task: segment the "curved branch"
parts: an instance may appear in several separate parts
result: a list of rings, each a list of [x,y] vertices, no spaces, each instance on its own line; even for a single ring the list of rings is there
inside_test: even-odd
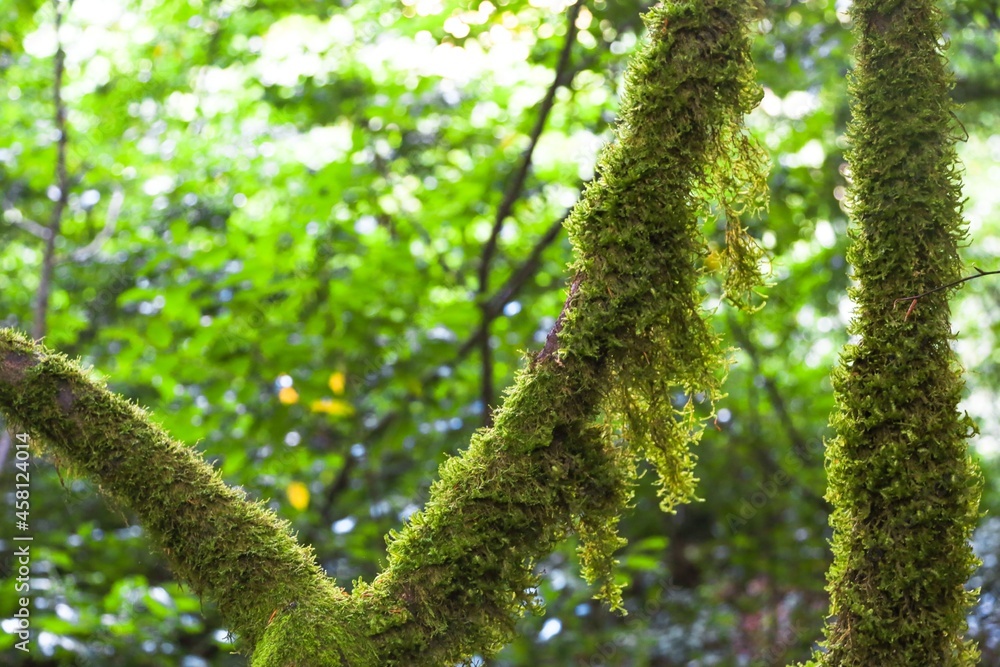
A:
[[[542,254],[559,236],[566,220],[565,216],[552,224],[539,239],[528,256],[504,284],[487,302],[487,315],[490,322],[501,314],[505,306],[516,298],[527,282],[537,271],[540,266]],[[441,366],[453,368],[466,359],[487,335],[488,327],[487,320],[482,320],[474,332],[460,345],[453,358]],[[397,411],[384,415],[365,435],[364,440],[368,442],[379,437],[392,422],[401,415]],[[424,375],[420,383],[424,389],[442,379],[437,367]]]
[[[563,228],[566,217],[565,216],[552,224],[536,242],[528,256],[511,275],[501,288],[486,302],[485,311],[492,320],[498,317],[503,311],[504,307],[514,299],[523,287],[537,272],[540,266],[542,254],[558,237]],[[476,336],[483,335],[478,331]]]
[[[555,102],[555,97],[559,88],[572,82],[566,80],[572,50],[578,31],[576,22],[583,4],[581,0],[570,7],[567,18],[568,22],[567,35],[557,64],[553,81],[539,105],[538,115],[530,136],[529,144],[522,155],[520,165],[506,188],[504,197],[496,212],[493,226],[489,237],[483,248],[479,273],[480,293],[485,292],[488,287],[488,278],[491,265],[505,220],[511,214],[514,205],[519,198],[531,166],[533,154]]]
[[[453,368],[465,360],[487,334],[488,324],[502,313],[505,306],[517,297],[523,287],[539,269],[543,253],[558,238],[567,216],[564,216],[552,224],[536,242],[528,256],[513,273],[504,284],[487,302],[486,314],[487,318],[480,321],[476,329],[459,347],[454,357],[445,363],[437,366],[434,370],[424,374],[420,381],[420,385],[425,392],[444,377],[438,372],[441,367]],[[321,517],[329,517],[339,495],[347,486],[348,476],[353,468],[353,459],[349,459],[335,481],[326,488],[319,511]],[[384,414],[359,437],[359,441],[371,444],[380,438],[395,421],[401,417],[402,411],[397,409]]]
[[[122,189],[114,189],[105,219],[105,225],[92,241],[85,246],[73,251],[68,258],[75,262],[85,262],[97,254],[114,233],[124,200],[124,195]]]
[[[247,501],[242,493],[225,485],[218,474],[196,451],[171,439],[144,411],[96,383],[76,364],[9,329],[0,329],[0,405],[10,420],[10,428],[34,433],[52,446],[60,460],[69,461],[73,469],[99,482],[103,493],[135,512],[181,578],[188,582],[195,592],[213,598],[244,649],[251,649],[267,629],[272,611],[305,601],[331,608],[346,599],[316,564],[311,550],[298,545],[286,525],[263,505]]]
[[[748,29],[754,5],[743,0],[680,0],[652,9],[645,18],[652,37],[630,65],[617,142],[603,153],[600,179],[589,186],[567,222],[576,253],[573,287],[550,343],[520,373],[497,412],[494,427],[478,431],[467,450],[443,465],[425,508],[389,539],[387,567],[370,583],[358,582],[349,598],[322,575],[309,550],[299,547],[276,516],[232,490],[190,449],[173,441],[140,410],[89,379],[79,367],[9,330],[0,330],[0,408],[22,429],[41,434],[48,445],[138,514],[181,576],[218,601],[220,610],[257,667],[307,665],[367,667],[438,666],[497,651],[513,634],[516,621],[533,605],[534,565],[573,530],[580,536],[583,571],[613,607],[620,605],[620,591],[614,583],[614,551],[622,545],[615,524],[630,502],[637,455],[645,457],[658,470],[665,507],[694,495],[688,443],[698,433],[694,412],[678,412],[666,397],[676,385],[717,396],[722,352],[702,313],[698,269],[705,244],[698,217],[708,204],[691,194],[731,165],[738,174],[754,170],[756,156],[726,153],[733,147],[716,138],[741,134],[741,118],[759,98],[753,80]],[[597,418],[609,411],[628,425],[624,447]]]
[[[42,240],[48,240],[51,236],[51,232],[49,228],[33,220],[26,218],[21,218],[10,223],[35,237]]]

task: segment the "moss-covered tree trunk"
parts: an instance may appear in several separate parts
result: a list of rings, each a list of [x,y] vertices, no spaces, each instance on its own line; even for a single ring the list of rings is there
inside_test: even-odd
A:
[[[718,342],[703,318],[699,284],[706,247],[699,229],[712,201],[730,217],[730,297],[752,284],[757,257],[741,232],[737,211],[762,191],[761,156],[741,131],[741,117],[760,100],[749,58],[748,26],[754,5],[743,0],[680,0],[655,9],[646,17],[651,39],[629,66],[617,142],[603,153],[597,178],[571,215],[568,225],[577,257],[566,306],[544,349],[530,360],[506,395],[492,428],[478,432],[467,451],[445,463],[425,509],[390,539],[387,568],[370,584],[359,583],[349,595],[322,575],[308,551],[297,545],[274,515],[229,489],[189,448],[172,441],[139,410],[90,380],[75,364],[8,330],[0,332],[0,407],[13,423],[41,437],[54,455],[95,480],[120,503],[134,510],[176,569],[196,590],[214,599],[255,667],[452,665],[477,653],[492,654],[511,638],[517,618],[532,606],[533,565],[572,530],[581,537],[585,574],[600,585],[599,595],[617,605],[619,593],[612,582],[613,551],[621,544],[614,527],[630,498],[637,457],[645,458],[659,471],[664,508],[690,498],[694,483],[689,442],[699,431],[691,404],[678,412],[670,399],[679,390],[717,394],[721,357]]]
[[[851,330],[860,340],[848,348],[834,379],[839,409],[833,420],[838,436],[828,449],[829,499],[833,505],[834,563],[828,576],[833,618],[827,628],[827,652],[815,657],[820,664],[841,667],[911,667],[968,665],[976,663],[977,650],[964,639],[967,609],[974,597],[963,588],[976,565],[968,542],[978,517],[980,476],[966,449],[972,424],[956,411],[962,388],[961,373],[949,344],[952,337],[946,291],[921,298],[911,311],[907,302],[894,307],[897,298],[918,294],[956,279],[961,268],[956,247],[963,235],[954,138],[959,132],[949,96],[950,83],[940,45],[939,15],[932,0],[855,0],[852,12],[857,43],[857,65],[852,84],[853,118],[849,131],[852,190],[853,245],[849,255],[858,283],[852,294],[857,306]]]

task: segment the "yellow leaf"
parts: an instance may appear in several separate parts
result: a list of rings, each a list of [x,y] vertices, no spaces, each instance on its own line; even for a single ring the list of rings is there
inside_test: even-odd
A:
[[[288,405],[297,403],[299,396],[298,392],[292,387],[284,387],[280,389],[278,396],[281,403]]]
[[[290,504],[296,509],[301,511],[306,509],[309,505],[310,495],[309,491],[305,484],[296,481],[290,483],[286,490],[286,493]]]
[[[723,263],[723,256],[721,252],[715,249],[714,249],[705,257],[705,265],[710,271],[714,272],[719,270]]]
[[[337,416],[351,416],[354,412],[354,408],[349,402],[335,399],[322,399],[311,402],[310,408],[314,412],[321,412]]]
[[[339,395],[344,394],[346,377],[343,372],[338,371],[332,374],[329,379],[329,386],[335,395]]]
[[[409,389],[410,393],[419,398],[423,396],[424,390],[424,386],[421,382],[419,378],[413,378],[407,379],[407,388]]]

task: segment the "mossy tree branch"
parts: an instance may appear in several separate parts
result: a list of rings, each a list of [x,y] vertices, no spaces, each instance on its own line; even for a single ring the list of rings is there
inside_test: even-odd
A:
[[[329,607],[345,601],[348,595],[338,590],[317,565],[310,549],[298,545],[283,522],[264,506],[247,501],[240,492],[224,484],[219,475],[190,448],[173,441],[142,409],[110,392],[63,355],[53,354],[14,331],[0,328],[0,405],[14,430],[24,430],[44,439],[58,464],[67,464],[71,471],[97,481],[102,492],[117,503],[134,511],[144,527],[152,534],[177,574],[197,593],[214,599],[227,623],[244,647],[253,647],[261,637],[274,610],[293,604],[320,603]]]
[[[629,65],[617,141],[602,154],[598,174],[566,221],[576,256],[569,299],[545,349],[522,369],[497,412],[494,427],[477,432],[467,450],[444,464],[425,508],[389,539],[387,568],[371,583],[357,582],[350,597],[333,585],[275,517],[230,489],[189,449],[172,441],[139,410],[92,381],[75,365],[10,331],[0,331],[0,407],[16,423],[41,436],[56,457],[83,471],[119,502],[134,509],[184,579],[215,600],[255,667],[446,665],[496,651],[511,638],[516,620],[534,606],[535,564],[572,531],[580,535],[583,571],[614,608],[620,606],[620,592],[613,582],[614,551],[623,544],[615,528],[632,495],[637,459],[646,459],[658,473],[664,510],[694,496],[692,443],[702,431],[692,403],[675,405],[678,395],[717,397],[725,358],[702,310],[699,284],[707,251],[700,224],[716,210],[727,214],[732,299],[755,285],[757,250],[744,234],[739,212],[761,204],[766,189],[761,152],[742,131],[742,118],[760,99],[749,54],[748,26],[756,5],[742,0],[677,0],[646,15],[651,38]]]
[[[827,627],[826,652],[814,657],[818,664],[831,667],[905,667],[973,665],[979,656],[975,646],[964,639],[967,609],[975,597],[963,587],[977,564],[968,542],[977,521],[981,479],[965,443],[974,426],[956,410],[962,390],[961,371],[952,352],[947,291],[931,287],[956,283],[961,266],[956,247],[965,234],[960,214],[961,193],[956,161],[950,82],[941,50],[940,16],[933,0],[856,0],[852,8],[857,64],[851,85],[853,118],[849,127],[853,242],[849,255],[859,283],[851,294],[858,307],[850,330],[860,341],[848,347],[833,380],[839,408],[832,421],[838,435],[827,450],[834,560],[829,576],[832,618]],[[915,294],[922,302],[916,317],[893,309],[895,298]]]

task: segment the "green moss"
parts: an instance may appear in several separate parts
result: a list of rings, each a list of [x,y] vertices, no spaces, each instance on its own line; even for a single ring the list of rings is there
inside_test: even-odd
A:
[[[510,639],[517,617],[534,610],[532,566],[571,531],[578,532],[583,573],[598,586],[598,595],[617,609],[622,598],[614,580],[614,552],[622,543],[614,527],[631,499],[637,457],[657,468],[665,509],[692,498],[694,490],[692,443],[701,431],[690,403],[672,404],[675,393],[718,395],[724,357],[700,307],[699,283],[706,244],[699,230],[712,198],[721,196],[735,226],[742,202],[761,202],[761,155],[741,131],[741,116],[760,99],[750,62],[747,29],[753,5],[743,2],[671,2],[645,16],[652,38],[629,65],[616,143],[603,152],[595,179],[566,222],[577,258],[571,267],[574,280],[555,340],[519,375],[497,414],[494,428],[476,435],[469,449],[443,466],[427,507],[389,541],[389,567],[370,585],[354,595],[373,620],[372,635],[387,665],[447,664],[477,651],[491,653]],[[744,270],[757,263],[746,243],[733,249]],[[405,600],[408,613],[390,621],[384,609]]]
[[[332,665],[445,665],[497,651],[511,639],[519,616],[536,610],[534,565],[574,530],[579,536],[583,572],[614,609],[622,605],[614,578],[614,552],[623,544],[615,526],[631,500],[638,459],[656,468],[665,510],[694,497],[692,444],[701,433],[690,397],[698,393],[717,398],[725,360],[717,339],[706,322],[699,288],[707,246],[699,230],[705,218],[721,212],[729,224],[732,299],[755,286],[757,252],[744,233],[739,215],[762,202],[762,159],[742,130],[741,118],[760,98],[749,57],[748,25],[756,4],[738,0],[683,0],[655,8],[645,17],[651,38],[628,68],[617,141],[603,152],[597,178],[567,222],[576,257],[569,300],[545,349],[521,370],[494,416],[494,427],[476,433],[468,449],[444,463],[425,508],[388,539],[388,566],[372,583],[357,582],[350,597],[322,576],[309,551],[296,545],[285,525],[260,506],[244,501],[188,449],[170,440],[144,413],[87,380],[76,366],[8,331],[0,332],[0,406],[19,422],[36,426],[54,450],[95,479],[113,498],[137,511],[177,570],[195,589],[214,598],[256,667]],[[32,360],[26,373],[17,372],[21,357]]]
[[[964,638],[967,610],[974,598],[963,586],[977,565],[968,542],[977,520],[981,478],[966,449],[972,424],[956,410],[962,388],[961,371],[949,346],[951,335],[946,292],[923,298],[910,317],[893,308],[893,299],[922,292],[955,279],[961,270],[956,247],[963,234],[948,77],[939,45],[938,13],[930,0],[906,2],[858,0],[851,9],[858,41],[849,155],[853,179],[851,202],[854,242],[849,255],[859,284],[851,293],[858,307],[850,330],[860,341],[848,347],[833,379],[839,408],[832,421],[838,436],[828,447],[829,499],[833,505],[834,563],[828,576],[832,618],[827,628],[826,652],[814,657],[821,666],[866,666],[975,665],[979,652]]]
[[[190,448],[172,440],[141,408],[109,392],[63,355],[47,353],[22,335],[6,329],[0,331],[0,405],[12,423],[41,437],[53,453],[77,472],[97,481],[102,492],[119,505],[132,509],[171,563],[176,573],[198,593],[214,599],[243,650],[252,651],[267,629],[271,614],[324,591],[331,600],[336,599],[334,586],[316,564],[311,549],[300,546],[289,533],[288,525],[259,503],[248,502],[240,492],[223,484],[217,472]],[[326,638],[329,645],[347,655],[366,652],[362,634],[348,642],[346,628]]]
[[[251,667],[335,667],[339,666],[364,667],[379,667],[381,663],[373,647],[359,638],[365,633],[365,619],[359,616],[347,596],[328,580],[324,585],[303,590],[298,598],[280,608],[275,609],[262,636],[255,646],[250,663]]]

